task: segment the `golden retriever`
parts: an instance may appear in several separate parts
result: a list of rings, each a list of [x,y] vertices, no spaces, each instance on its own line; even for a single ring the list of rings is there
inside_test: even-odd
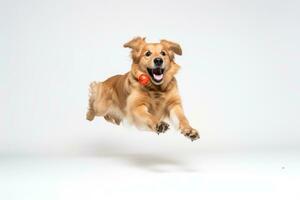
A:
[[[118,125],[125,119],[138,128],[153,131],[159,134],[168,130],[169,126],[164,120],[169,119],[174,122],[180,130],[182,134],[188,137],[193,141],[199,138],[198,131],[191,127],[187,119],[184,114],[181,101],[177,87],[176,80],[174,76],[179,69],[179,65],[175,64],[174,55],[182,55],[182,51],[180,45],[174,42],[162,40],[158,43],[146,43],[145,38],[137,37],[123,45],[131,50],[132,61],[131,70],[125,74],[113,76],[102,82],[91,82],[90,87],[89,108],[86,116],[87,120],[92,121],[95,116],[103,116],[105,120]],[[139,81],[142,74],[146,78],[143,82]]]

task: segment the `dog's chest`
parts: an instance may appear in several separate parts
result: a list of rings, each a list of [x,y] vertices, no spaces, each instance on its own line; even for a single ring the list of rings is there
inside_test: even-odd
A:
[[[148,93],[150,100],[150,107],[149,109],[150,113],[157,115],[160,115],[164,110],[165,106],[166,98],[164,94],[164,93],[157,91],[151,91]]]

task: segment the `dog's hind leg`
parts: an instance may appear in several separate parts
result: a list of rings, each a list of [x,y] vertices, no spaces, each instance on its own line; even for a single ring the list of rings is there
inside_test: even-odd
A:
[[[93,102],[90,98],[89,101],[88,110],[86,114],[86,118],[87,120],[92,121],[93,120],[95,116],[95,112],[92,105],[93,103]]]
[[[86,115],[87,120],[93,120],[95,116],[105,116],[109,110],[112,104],[112,98],[111,100],[112,93],[111,95],[111,90],[108,89],[105,84],[101,82],[97,83],[98,82],[94,82],[90,84],[90,91],[89,106],[88,111]]]
[[[89,87],[89,95],[88,110],[86,114],[86,119],[90,121],[92,121],[94,118],[96,113],[95,112],[94,107],[93,105],[97,96],[98,84],[97,82],[92,82]]]
[[[111,123],[118,125],[120,125],[120,124],[122,120],[119,118],[113,115],[108,114],[107,113],[104,117],[105,120]]]
[[[96,83],[98,82],[92,82],[90,85],[90,93],[89,100],[88,111],[86,115],[86,119],[90,121],[92,121],[93,120],[95,116],[104,116],[107,112],[110,107],[111,103],[110,95],[107,91],[104,84],[102,82]]]

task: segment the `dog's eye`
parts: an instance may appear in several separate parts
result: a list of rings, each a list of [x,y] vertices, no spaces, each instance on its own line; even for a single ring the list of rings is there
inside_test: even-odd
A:
[[[149,51],[148,50],[145,54],[145,56],[149,57],[152,53]]]
[[[161,55],[164,56],[167,54],[163,51],[161,51]]]

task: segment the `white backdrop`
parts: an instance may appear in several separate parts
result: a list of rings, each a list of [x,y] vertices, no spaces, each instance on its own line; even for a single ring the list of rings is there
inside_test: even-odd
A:
[[[296,198],[299,174],[300,118],[300,37],[300,1],[286,1],[256,0],[252,1],[222,0],[201,1],[191,0],[180,1],[104,0],[79,1],[75,0],[24,1],[20,0],[1,1],[0,6],[0,121],[0,171],[1,199],[86,199],[87,195],[92,198],[124,197],[146,192],[145,198],[167,197],[174,196],[173,190],[186,192],[174,195],[185,199],[200,189],[206,200],[215,197],[219,199],[229,194],[238,199],[257,199],[250,191],[255,191],[265,199],[271,197],[284,199],[287,192]],[[130,127],[114,126],[99,118],[91,123],[85,120],[88,97],[88,86],[90,82],[103,80],[113,75],[127,72],[130,68],[129,50],[121,46],[135,36],[145,36],[151,42],[167,39],[180,43],[183,50],[183,56],[175,58],[182,67],[177,77],[185,111],[192,125],[200,131],[201,139],[192,143],[174,130],[158,136],[149,132],[142,132]],[[47,155],[56,156],[66,156],[66,160],[30,160],[36,156],[43,158]],[[75,161],[67,160],[69,156],[83,158]],[[120,179],[127,184],[119,184],[109,182]],[[155,172],[175,172],[161,175]],[[154,194],[150,188],[155,185]],[[233,156],[238,152],[240,156]]]
[[[182,44],[183,56],[175,58],[182,67],[177,77],[186,113],[192,123],[201,133],[201,140],[192,145],[207,149],[245,147],[252,146],[256,148],[275,146],[279,148],[294,147],[300,144],[300,81],[299,77],[300,71],[299,48],[300,44],[299,11],[300,1],[288,1],[284,3],[280,1],[183,1],[178,3],[165,1],[114,1],[1,1],[1,38],[1,64],[1,101],[0,150],[3,154],[12,153],[17,154],[56,153],[68,152],[76,144],[95,142],[102,137],[115,140],[136,140],[156,143],[160,140],[167,144],[190,145],[189,141],[177,134],[168,134],[160,138],[136,130],[113,126],[102,120],[97,120],[92,123],[85,122],[85,114],[87,103],[87,90],[89,82],[96,80],[103,80],[112,75],[127,72],[130,66],[129,50],[122,48],[123,43],[138,35],[147,37],[149,41],[159,41],[162,37]]]

